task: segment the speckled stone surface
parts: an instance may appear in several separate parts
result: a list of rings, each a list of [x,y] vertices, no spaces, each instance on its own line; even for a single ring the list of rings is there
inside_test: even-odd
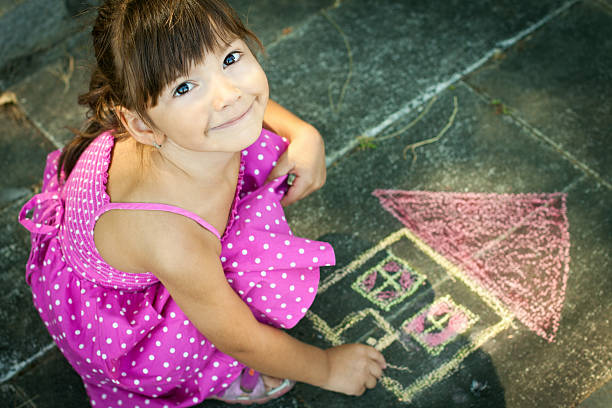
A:
[[[460,84],[455,89],[444,92],[426,116],[400,139],[381,141],[375,149],[355,150],[341,160],[330,170],[326,186],[320,191],[289,209],[289,216],[297,233],[330,240],[338,255],[338,266],[330,274],[338,273],[362,253],[402,227],[398,220],[388,214],[371,193],[375,189],[511,193],[564,191],[568,194],[568,216],[571,229],[571,268],[559,332],[553,344],[546,342],[517,321],[485,343],[478,351],[461,362],[461,370],[424,388],[411,401],[417,407],[442,407],[452,400],[454,406],[511,407],[534,406],[574,406],[591,393],[593,385],[606,380],[612,359],[607,340],[610,334],[608,315],[612,308],[612,301],[605,299],[612,285],[608,273],[612,260],[605,249],[611,242],[612,219],[607,213],[605,202],[612,198],[610,191],[579,171],[553,148],[527,131],[509,116],[497,113],[496,106],[488,103],[467,86]],[[395,328],[425,304],[448,292],[472,310],[481,310],[479,317],[483,323],[493,316],[490,311],[480,309],[477,294],[464,298],[459,284],[432,278],[431,287],[420,296],[404,301],[388,319]],[[371,305],[350,288],[356,277],[351,275],[329,294],[319,295],[312,311],[325,318],[332,327],[340,323],[342,316]],[[418,148],[415,162],[410,154],[404,159],[401,153],[406,145],[435,136],[451,115],[454,96],[458,101],[458,112],[451,128],[438,142]],[[418,354],[391,348],[385,355],[388,361],[400,366],[427,366],[431,360],[415,358]],[[313,389],[306,401],[348,406],[356,402]],[[384,398],[386,406],[402,406],[388,397],[389,391],[378,388],[363,399],[364,407]],[[301,329],[308,341],[316,341],[316,327],[306,325]],[[419,269],[436,277],[435,265],[425,261]],[[472,389],[472,381],[489,386],[477,396]],[[420,253],[407,251],[405,257],[410,262],[419,262]],[[361,334],[349,339],[364,341],[368,336]],[[592,255],[599,260],[594,265]],[[446,356],[440,355],[441,365]],[[399,374],[390,370],[390,376]]]
[[[484,66],[468,78],[469,83],[488,95],[503,96],[499,101],[548,138],[571,159],[584,164],[603,181],[611,185],[612,181],[612,147],[609,142],[612,125],[612,106],[608,97],[612,92],[612,11],[596,2],[587,2],[577,6],[554,21],[493,62]]]
[[[0,128],[4,129],[0,142],[0,174],[4,175],[0,181],[0,208],[18,199],[30,194],[34,187],[40,184],[42,171],[47,153],[53,149],[53,145],[39,132],[15,106],[0,107]]]
[[[375,4],[365,0],[343,2],[339,8],[330,10],[314,18],[284,41],[269,49],[270,58],[266,65],[272,96],[319,127],[326,138],[328,153],[331,158],[337,157],[356,136],[384,132],[384,124],[399,112],[414,106],[415,102],[430,94],[477,63],[502,41],[509,39],[562,6],[562,1],[526,2],[463,2],[447,3],[442,7],[435,3],[423,1],[415,2],[379,1]]]

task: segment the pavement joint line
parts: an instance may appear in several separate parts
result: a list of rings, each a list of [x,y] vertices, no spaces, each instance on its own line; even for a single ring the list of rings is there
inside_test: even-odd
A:
[[[49,351],[56,347],[55,343],[51,342],[44,347],[39,351],[27,359],[14,365],[9,370],[7,374],[0,378],[0,385],[8,381],[18,374],[28,366],[35,361],[43,356]]]
[[[29,117],[28,118],[35,127],[38,130],[52,143],[55,148],[59,149],[63,149],[64,145],[64,144],[59,141],[54,137],[52,133],[48,131],[44,128],[43,124]]]
[[[13,407],[15,408],[22,408],[24,407],[37,408],[33,401],[39,397],[38,394],[30,398],[27,394],[22,388],[17,385],[13,384],[7,384],[2,387],[2,391],[6,391],[7,389],[13,392],[17,396],[21,398],[23,402],[19,405]]]
[[[607,189],[612,190],[612,184],[604,179],[599,173],[592,169],[586,164],[582,162],[567,151],[562,148],[562,146],[547,136],[538,129],[531,125],[521,118],[511,114],[510,117],[527,130],[533,137],[544,141],[553,147],[573,165],[577,168],[593,178],[598,182],[605,186]]]
[[[585,395],[582,399],[579,405],[585,400],[590,397],[593,393],[597,391],[601,388],[605,386],[609,381],[612,381],[612,369],[609,369],[609,371],[607,377],[600,379],[599,383],[594,387],[592,391]]]
[[[500,48],[504,49],[508,48],[538,29],[551,20],[564,12],[576,4],[584,0],[570,0],[558,8],[554,10],[550,13],[546,15],[537,22],[531,26],[521,31],[516,35],[506,40],[501,41],[497,43]]]
[[[422,93],[411,100],[398,110],[390,115],[377,125],[366,130],[361,136],[369,138],[374,138],[385,129],[420,106],[425,104],[432,98],[439,95],[449,87],[459,81],[464,77],[475,71],[486,63],[493,57],[506,50],[576,4],[584,0],[571,0],[549,13],[532,25],[520,31],[512,37],[500,41],[480,58],[463,70],[453,74],[446,80],[430,86],[425,89]],[[333,152],[326,157],[326,165],[329,167],[359,145],[359,138],[353,138],[343,147],[337,151]]]
[[[21,102],[19,96],[14,103],[23,114],[25,120],[29,121],[36,130],[37,130],[45,137],[58,149],[63,148],[64,144],[60,142],[53,136],[51,132],[47,131],[43,125],[43,124],[37,121],[29,115],[27,111]]]
[[[593,0],[593,1],[601,6],[607,10],[607,11],[612,13],[612,5],[603,0]]]
[[[586,164],[575,157],[569,152],[562,147],[562,145],[550,138],[537,128],[515,113],[519,111],[510,106],[510,110],[504,116],[508,117],[514,122],[524,128],[530,136],[537,140],[542,141],[548,144],[575,167],[582,171],[583,173],[596,179],[597,182],[600,183],[610,190],[612,190],[612,184],[604,179],[598,172],[592,169]],[[465,81],[461,81],[471,91],[485,102],[491,104],[494,99],[486,92],[478,89]],[[566,188],[570,188],[569,184]]]

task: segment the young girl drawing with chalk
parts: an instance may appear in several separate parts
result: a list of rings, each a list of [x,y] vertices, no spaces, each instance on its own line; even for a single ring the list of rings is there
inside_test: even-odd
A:
[[[313,302],[319,279],[319,267],[335,262],[330,245],[293,236],[281,209],[322,186],[325,176],[324,146],[318,131],[269,99],[267,79],[249,47],[260,43],[221,0],[108,0],[101,6],[92,32],[97,65],[91,79],[90,90],[79,99],[91,109],[85,128],[62,150],[49,154],[41,193],[33,197],[20,212],[20,222],[32,232],[32,247],[26,274],[35,305],[55,342],[82,379],[94,407],[186,407],[211,399],[244,404],[267,401],[288,392],[297,380],[349,395],[359,395],[375,385],[386,364],[382,355],[371,347],[352,343],[324,350],[295,340],[281,329],[295,326]]]

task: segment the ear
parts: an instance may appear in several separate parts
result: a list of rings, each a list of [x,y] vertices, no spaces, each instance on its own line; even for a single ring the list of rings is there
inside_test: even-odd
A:
[[[140,143],[151,146],[155,143],[163,144],[163,140],[157,140],[163,138],[136,113],[123,107],[119,107],[115,109],[118,112],[120,121],[133,138]]]

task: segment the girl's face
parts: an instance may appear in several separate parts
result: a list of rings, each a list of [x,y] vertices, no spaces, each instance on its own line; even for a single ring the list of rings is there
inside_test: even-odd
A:
[[[237,39],[227,47],[223,46],[216,52],[206,55],[204,61],[194,66],[187,76],[179,78],[164,89],[156,106],[147,111],[156,128],[157,141],[165,145],[170,143],[176,148],[199,152],[237,152],[247,147],[255,141],[261,132],[264,113],[268,100],[269,90],[266,76],[258,62],[243,40]]]

